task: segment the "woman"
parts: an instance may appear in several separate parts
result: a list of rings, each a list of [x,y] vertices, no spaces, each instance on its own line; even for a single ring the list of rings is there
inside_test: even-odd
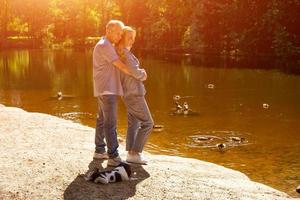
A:
[[[121,73],[121,81],[123,89],[124,95],[123,100],[127,108],[128,124],[127,134],[126,141],[126,149],[128,152],[126,160],[127,162],[141,164],[147,164],[147,161],[142,157],[141,153],[147,140],[149,135],[153,128],[153,120],[147,104],[145,99],[145,95],[146,91],[142,82],[124,73]],[[136,31],[130,27],[126,26],[123,30],[123,35],[121,40],[117,47],[117,51],[121,59],[128,67],[132,69],[137,68],[141,68],[138,59],[130,52],[131,48],[135,41]]]

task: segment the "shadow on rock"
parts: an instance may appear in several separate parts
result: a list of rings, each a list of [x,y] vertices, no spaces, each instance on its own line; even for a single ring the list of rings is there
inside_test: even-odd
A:
[[[64,193],[64,200],[89,200],[101,199],[105,200],[116,199],[127,199],[135,195],[136,191],[136,185],[151,176],[149,174],[141,165],[131,165],[132,174],[133,180],[107,184],[105,185],[101,184],[97,184],[85,180],[83,175],[78,175],[66,189]],[[102,167],[103,161],[94,159],[89,165],[89,171],[97,168],[101,170],[107,170]]]

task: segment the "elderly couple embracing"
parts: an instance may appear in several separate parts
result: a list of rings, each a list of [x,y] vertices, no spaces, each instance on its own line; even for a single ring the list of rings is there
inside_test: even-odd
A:
[[[130,50],[135,41],[136,31],[132,28],[124,25],[121,21],[115,20],[110,20],[106,26],[106,33],[95,46],[93,54],[93,68],[94,90],[94,96],[97,97],[98,105],[98,111],[95,136],[95,149],[94,158],[99,159],[108,159],[108,165],[113,166],[118,166],[122,161],[118,151],[117,128],[117,102],[118,96],[122,96],[123,101],[127,109],[128,125],[126,140],[126,151],[128,151],[126,159],[127,162],[139,164],[146,164],[147,162],[142,156],[142,151],[149,135],[153,128],[153,120],[145,99],[145,89],[143,83],[147,78],[146,70],[140,68],[138,59],[134,56]]]

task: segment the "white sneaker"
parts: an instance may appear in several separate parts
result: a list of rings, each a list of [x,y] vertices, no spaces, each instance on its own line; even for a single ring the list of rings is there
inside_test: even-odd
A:
[[[93,158],[98,159],[108,159],[109,158],[107,152],[101,153],[99,153],[95,152]]]
[[[149,162],[139,154],[133,154],[135,155],[127,154],[127,156],[126,161],[130,163],[141,164],[145,165]]]
[[[122,160],[120,156],[118,156],[114,158],[109,158],[108,161],[107,165],[110,166],[115,166],[113,167],[120,165],[122,161]]]

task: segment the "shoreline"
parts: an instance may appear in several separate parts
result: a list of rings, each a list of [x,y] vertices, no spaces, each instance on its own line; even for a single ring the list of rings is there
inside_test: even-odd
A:
[[[128,199],[294,199],[286,194],[260,183],[253,182],[243,173],[214,164],[195,159],[170,156],[146,154],[151,162],[145,166],[132,166],[136,179],[135,181],[123,182],[106,185],[99,185],[85,181],[81,175],[93,168],[104,164],[96,160],[92,160],[94,129],[86,126],[46,114],[27,112],[19,108],[7,107],[0,104],[0,138],[1,144],[0,151],[2,155],[1,159],[0,186],[0,197],[4,199]],[[121,157],[125,158],[124,144],[120,144]]]
[[[161,49],[159,48],[146,48],[138,47],[133,50],[140,52],[145,52],[154,54],[159,55],[169,55],[173,54],[176,55],[180,55],[183,57],[190,57],[196,58],[200,56],[206,56],[219,57],[225,59],[233,60],[237,59],[238,60],[243,59],[250,60],[254,58],[261,60],[268,59],[272,60],[274,59],[280,61],[286,61],[286,60],[299,62],[300,55],[280,56],[272,54],[259,54],[255,53],[251,54],[230,54],[229,52],[225,53],[221,53],[215,50],[205,50],[199,51],[191,49],[186,49],[182,47],[170,48]],[[86,44],[81,43],[70,46],[65,46],[60,43],[55,43],[50,47],[45,47],[41,44],[37,45],[33,45],[31,43],[37,43],[39,41],[32,42],[28,44],[23,44],[15,43],[8,45],[4,45],[0,43],[0,50],[25,50],[23,49],[30,50],[66,50],[73,49],[71,50],[84,49],[93,49],[98,40],[95,40],[94,42]]]

